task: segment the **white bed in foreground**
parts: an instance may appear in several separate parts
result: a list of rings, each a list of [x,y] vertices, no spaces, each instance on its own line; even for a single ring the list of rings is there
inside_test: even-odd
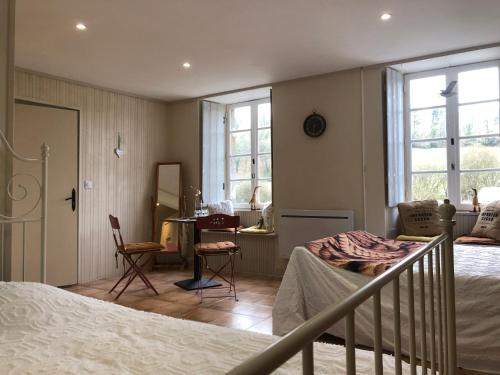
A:
[[[500,247],[487,246],[455,245],[456,316],[458,365],[465,368],[500,374]],[[293,252],[279,290],[273,312],[273,334],[284,335],[328,306],[340,301],[374,278],[330,266],[303,247],[296,247]],[[356,311],[356,339],[357,343],[373,347],[373,311],[371,301],[363,304]],[[389,350],[393,349],[392,287],[386,286],[382,291],[383,347]],[[408,300],[406,276],[404,273],[400,278],[402,343],[402,348],[408,348]],[[344,337],[344,324],[336,324],[328,332],[338,337]],[[418,306],[418,285],[415,285],[415,301]],[[417,319],[417,332],[421,331]],[[417,348],[420,348],[417,335]]]
[[[46,285],[34,283],[10,283],[0,282],[0,368],[3,374],[213,374],[223,374],[258,352],[262,351],[279,337],[226,328],[138,311],[75,294]],[[345,347],[322,344],[315,344],[315,371],[320,374],[345,373]],[[373,353],[357,349],[356,356],[358,374],[371,374],[373,370]],[[276,372],[286,374],[302,373],[301,356],[297,355]],[[385,373],[394,375],[393,358],[386,355],[383,360]],[[403,373],[409,373],[409,367],[403,363]]]

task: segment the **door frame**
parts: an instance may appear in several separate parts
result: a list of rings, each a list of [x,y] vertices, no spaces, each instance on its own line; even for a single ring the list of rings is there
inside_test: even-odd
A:
[[[77,244],[76,242],[77,250],[77,263],[76,267],[77,283],[80,283],[80,272],[79,272],[81,256],[80,251],[80,233],[81,209],[80,211],[81,203],[81,196],[80,191],[81,183],[80,179],[81,147],[81,109],[78,107],[54,104],[49,102],[21,96],[15,96],[14,101],[15,104],[20,104],[59,109],[65,110],[69,110],[77,112],[77,184],[76,188],[77,192]],[[15,138],[15,116],[14,116],[12,135]],[[49,170],[50,168],[50,154],[49,156]]]

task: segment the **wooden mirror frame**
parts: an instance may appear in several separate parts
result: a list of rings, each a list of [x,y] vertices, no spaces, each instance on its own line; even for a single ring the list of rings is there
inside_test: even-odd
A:
[[[156,231],[158,223],[157,210],[159,177],[160,167],[167,165],[178,165],[179,167],[179,217],[183,217],[183,206],[182,183],[182,162],[157,162],[156,165],[156,172],[154,201],[152,203],[153,226],[152,231],[152,241],[156,241]],[[180,233],[178,236],[178,248],[180,252],[181,238]]]

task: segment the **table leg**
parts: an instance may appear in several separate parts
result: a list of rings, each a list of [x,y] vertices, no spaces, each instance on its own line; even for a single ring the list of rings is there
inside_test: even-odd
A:
[[[199,257],[197,255],[195,250],[193,249],[194,266],[193,267],[193,276],[194,280],[200,280],[201,276],[201,272],[200,268],[201,266]],[[194,235],[193,233],[194,240],[194,244],[200,243],[201,241],[201,233],[198,229],[195,222],[194,226],[193,224],[194,230]]]
[[[194,290],[199,288],[200,286],[201,273],[200,266],[201,268],[200,260],[193,249],[193,277],[194,278],[175,282],[174,284],[179,287],[186,290]],[[222,284],[214,280],[202,279],[201,282],[201,286],[203,289],[221,286]],[[194,231],[193,236],[195,244],[201,242],[201,235],[200,231],[196,227],[196,223],[194,223]]]

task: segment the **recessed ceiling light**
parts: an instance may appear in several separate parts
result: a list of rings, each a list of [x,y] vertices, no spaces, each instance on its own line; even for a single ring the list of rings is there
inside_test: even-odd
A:
[[[188,62],[184,62],[183,65],[183,67],[187,69],[191,67],[191,64]]]
[[[385,12],[381,14],[380,18],[381,20],[386,21],[392,18],[392,15],[390,14],[391,13]]]
[[[76,28],[81,31],[85,30],[87,29],[86,25],[82,23],[78,23],[77,25],[76,23]]]

